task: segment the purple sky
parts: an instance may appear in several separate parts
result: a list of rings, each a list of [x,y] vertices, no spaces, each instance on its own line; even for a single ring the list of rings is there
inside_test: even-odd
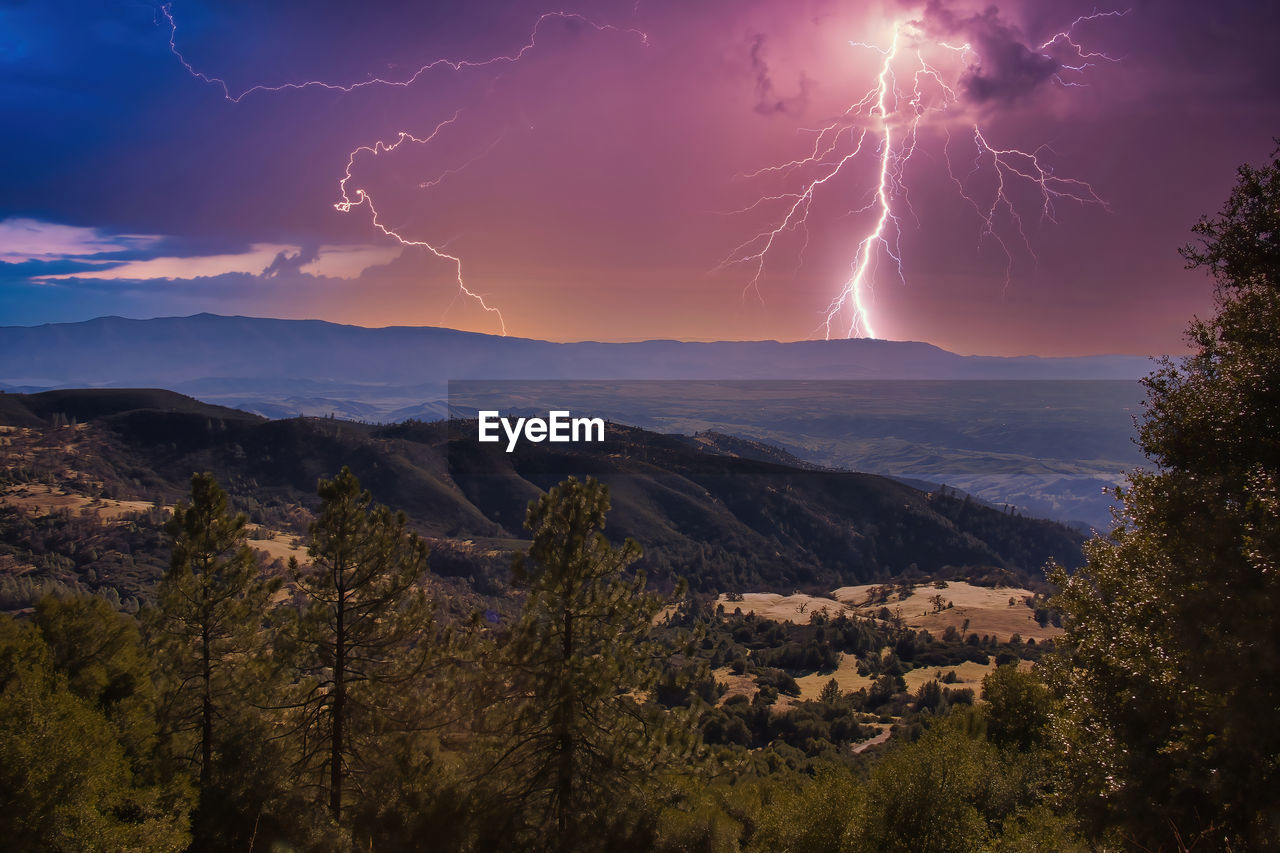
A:
[[[925,340],[962,353],[1043,355],[1177,352],[1186,320],[1212,306],[1207,278],[1184,270],[1176,251],[1199,216],[1220,208],[1240,163],[1261,161],[1280,132],[1280,14],[1272,3],[1138,2],[1071,26],[1093,3],[1029,2],[1007,4],[648,0],[552,7],[531,2],[207,4],[175,0],[171,23],[158,5],[89,1],[64,5],[0,2],[0,94],[9,126],[0,141],[7,170],[0,194],[0,324],[35,324],[113,314],[143,318],[205,311],[374,324],[440,325],[556,340],[796,339],[870,331],[882,338]],[[1026,175],[1048,177],[1049,201]],[[887,135],[890,176],[879,193]],[[813,154],[814,163],[760,172]]]

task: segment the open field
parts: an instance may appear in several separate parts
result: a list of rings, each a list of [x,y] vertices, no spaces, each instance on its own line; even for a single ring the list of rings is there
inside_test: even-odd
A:
[[[989,635],[1006,642],[1015,633],[1025,639],[1051,639],[1062,634],[1062,630],[1051,625],[1039,626],[1026,602],[1034,594],[1029,589],[1013,587],[980,587],[964,582],[947,582],[944,588],[928,584],[915,586],[865,585],[843,587],[833,591],[830,598],[801,594],[743,593],[741,602],[722,595],[716,601],[730,614],[736,609],[777,621],[790,621],[796,624],[808,624],[814,614],[825,612],[829,618],[836,618],[842,613],[866,617],[879,615],[883,607],[900,616],[908,627],[927,630],[938,638],[951,626],[963,634]],[[941,596],[942,609],[936,609],[936,596]]]
[[[154,505],[146,501],[93,498],[70,492],[62,488],[41,484],[12,485],[0,492],[0,506],[13,506],[28,514],[43,515],[64,511],[76,514],[89,513],[104,522],[114,522],[133,514],[149,511]]]
[[[732,600],[723,594],[718,597],[716,604],[724,606],[725,612],[730,614],[739,609],[745,614],[754,612],[760,617],[778,621],[790,621],[796,624],[809,624],[813,615],[824,611],[831,618],[836,618],[843,612],[854,610],[832,599],[798,593],[787,595],[772,593],[743,593],[741,600]]]
[[[975,696],[980,697],[982,693],[981,681],[996,667],[993,660],[988,666],[970,662],[939,668],[919,668],[911,670],[903,676],[909,692],[916,693],[923,684],[934,679],[941,680],[947,673],[955,671],[959,681],[946,684],[948,688],[969,688],[974,690]],[[876,679],[857,674],[857,658],[847,654],[841,656],[841,663],[834,672],[809,674],[795,679],[801,690],[801,699],[817,699],[820,692],[827,682],[834,678],[843,693],[870,688]]]
[[[41,484],[23,484],[0,489],[0,506],[11,506],[30,516],[41,516],[65,511],[77,516],[91,516],[102,524],[118,523],[132,516],[156,508],[153,503],[136,500],[121,500],[81,495],[63,488]],[[265,528],[260,525],[250,524],[246,528],[251,538],[246,541],[251,548],[265,555],[268,561],[280,559],[286,562],[293,556],[301,562],[307,562],[306,548],[299,546],[300,537]],[[166,512],[173,510],[171,506],[159,507]]]
[[[269,538],[251,538],[246,542],[250,547],[266,555],[268,560],[279,559],[287,563],[290,558],[296,558],[302,565],[310,561],[302,537],[287,533],[267,529],[257,525],[249,524],[247,528],[251,535],[265,535]]]
[[[939,668],[915,668],[903,676],[909,692],[916,693],[923,684],[935,679],[941,681],[949,672],[955,672],[958,680],[945,686],[952,689],[968,688],[973,690],[976,698],[982,696],[982,680],[997,666],[993,661],[987,665],[970,662]],[[834,678],[842,693],[872,688],[875,679],[858,674],[856,656],[844,654],[836,671],[815,673],[795,678],[801,690],[800,700],[816,700],[825,685]],[[758,688],[752,676],[735,674],[726,666],[711,671],[716,680],[728,688],[721,702],[735,695],[754,696]],[[793,700],[786,696],[779,696],[775,706],[780,709],[787,707]],[[1031,662],[1023,661],[1019,665],[1023,670],[1031,668]]]
[[[927,630],[940,637],[950,626],[964,634],[991,635],[1004,642],[1017,633],[1024,639],[1051,639],[1062,634],[1062,630],[1051,625],[1041,626],[1035,621],[1034,612],[1025,603],[1034,593],[1024,588],[1006,587],[982,587],[963,582],[947,582],[945,587],[940,588],[930,584],[900,588],[884,601],[872,597],[873,591],[885,588],[872,585],[846,587],[835,590],[832,595],[838,602],[862,615],[873,615],[886,606],[892,612],[899,613],[907,626]],[[935,599],[940,595],[943,609],[937,610]]]

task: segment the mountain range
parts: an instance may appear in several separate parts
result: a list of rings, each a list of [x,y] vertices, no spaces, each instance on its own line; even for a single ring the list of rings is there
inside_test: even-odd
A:
[[[596,379],[927,379],[931,380],[1012,379],[1135,379],[1150,371],[1150,359],[1130,355],[1065,358],[961,356],[922,342],[876,340],[699,342],[656,340],[632,343],[558,343],[429,327],[366,328],[312,320],[282,320],[200,314],[195,316],[141,320],[107,317],[76,323],[0,327],[0,382],[12,388],[94,387],[166,387],[202,398],[271,394],[282,388],[299,397],[352,393],[363,399],[389,398],[398,390],[418,399],[439,399],[447,381],[465,379],[591,380]]]
[[[476,405],[458,405],[460,386],[475,400],[499,400],[498,409],[532,409],[554,400],[573,400],[588,413],[661,432],[726,432],[784,448],[798,458],[820,466],[889,475],[915,484],[948,484],[996,505],[1009,504],[1035,514],[1101,528],[1109,524],[1110,489],[1143,460],[1131,441],[1142,392],[1136,380],[1150,371],[1152,360],[1134,355],[1066,358],[960,356],[926,343],[874,340],[709,342],[559,343],[427,327],[366,328],[331,323],[203,315],[133,321],[117,317],[31,327],[0,327],[0,388],[15,391],[91,387],[157,387],[271,418],[322,416],[369,423],[439,420],[453,414],[474,414]]]

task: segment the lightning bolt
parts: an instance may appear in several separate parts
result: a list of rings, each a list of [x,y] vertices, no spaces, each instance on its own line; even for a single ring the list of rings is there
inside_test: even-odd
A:
[[[499,309],[488,304],[482,295],[468,288],[463,277],[461,258],[428,241],[408,239],[383,223],[371,195],[361,187],[349,192],[348,185],[352,180],[357,157],[364,154],[376,157],[382,154],[390,154],[406,142],[421,145],[427,145],[448,126],[454,124],[459,116],[456,114],[439,123],[427,137],[419,138],[407,132],[400,132],[393,143],[378,141],[372,145],[360,146],[349,154],[346,171],[339,183],[339,189],[342,200],[334,204],[335,210],[347,214],[355,207],[366,206],[369,210],[373,227],[385,235],[394,239],[404,246],[425,248],[436,257],[453,264],[459,292],[478,303],[481,308],[496,317],[503,337],[507,334],[505,319]],[[422,183],[422,187],[436,186],[450,175],[466,167],[475,159],[462,166],[448,170],[435,179]]]
[[[348,93],[371,87],[409,88],[437,69],[455,72],[517,63],[537,47],[539,34],[549,22],[557,21],[581,24],[599,33],[617,33],[636,37],[643,46],[649,45],[648,34],[636,28],[596,22],[579,13],[564,11],[549,11],[541,14],[534,22],[524,43],[515,51],[482,59],[436,59],[422,65],[412,73],[400,79],[372,78],[350,83],[309,80],[270,85],[256,84],[235,92],[223,78],[198,70],[181,52],[177,43],[178,24],[169,3],[159,9],[169,27],[169,49],[190,76],[221,90],[224,98],[234,104],[253,94],[276,94],[313,88]],[[507,325],[501,311],[465,283],[462,258],[445,250],[444,245],[421,239],[410,239],[384,223],[370,193],[364,188],[349,189],[357,159],[390,154],[404,144],[427,145],[459,119],[456,114],[440,122],[425,138],[402,131],[390,142],[379,140],[372,144],[359,146],[348,154],[346,169],[338,184],[340,199],[333,208],[340,213],[350,213],[354,208],[367,207],[374,230],[408,247],[424,248],[437,258],[453,265],[459,295],[471,299],[496,319],[501,334],[506,337]],[[484,156],[499,143],[496,139],[488,148],[464,164],[446,170],[436,177],[418,184],[420,189],[429,190]]]
[[[1043,52],[1059,44],[1065,44],[1073,50],[1080,65],[1070,65],[1063,63],[1063,68],[1077,72],[1083,71],[1095,65],[1091,60],[1101,60],[1112,63],[1121,61],[1120,59],[1101,52],[1087,50],[1075,41],[1074,32],[1075,28],[1085,22],[1107,18],[1119,18],[1127,16],[1132,10],[1127,9],[1122,11],[1096,12],[1079,17],[1066,29],[1055,34],[1039,46],[1039,50]],[[1064,85],[1081,85],[1077,83],[1066,83],[1058,79]]]
[[[884,265],[895,280],[906,283],[901,243],[904,214],[914,217],[904,173],[920,142],[920,124],[927,119],[939,123],[943,135],[942,152],[950,180],[979,220],[978,243],[993,242],[1005,259],[1004,289],[1010,285],[1016,253],[1036,259],[1024,217],[1012,195],[1014,185],[1029,187],[1039,198],[1038,219],[1056,223],[1056,204],[1065,201],[1108,209],[1105,201],[1085,181],[1057,176],[1047,160],[1047,145],[1030,151],[992,146],[978,123],[969,127],[973,153],[971,170],[959,177],[953,164],[950,128],[962,112],[959,81],[981,61],[972,44],[953,44],[930,37],[920,19],[896,21],[886,46],[851,40],[850,47],[879,54],[880,62],[874,85],[829,124],[809,130],[815,137],[808,155],[746,174],[748,179],[767,174],[800,175],[796,190],[762,197],[734,214],[782,204],[782,214],[768,227],[732,249],[717,268],[745,264],[753,271],[742,292],[760,296],[767,262],[783,235],[799,231],[805,235],[799,262],[808,243],[808,217],[817,194],[855,163],[870,159],[869,201],[850,213],[871,215],[870,225],[857,237],[848,276],[823,311],[824,319],[815,331],[825,337],[876,337],[872,316],[875,284]],[[1120,59],[1083,47],[1073,35],[1080,23],[1129,14],[1127,10],[1086,14],[1039,45],[1039,52],[1048,60],[1048,51],[1067,54],[1066,60],[1054,60],[1059,70],[1081,73],[1099,62],[1116,62]],[[975,177],[994,185],[987,200],[979,200]],[[948,74],[928,56],[950,57],[955,74]],[[1064,81],[1058,72],[1053,81],[1068,87],[1085,85],[1077,80]]]
[[[557,20],[575,22],[589,27],[598,32],[616,32],[637,36],[643,45],[648,45],[648,35],[639,29],[598,23],[578,13],[563,11],[551,11],[541,14],[532,26],[528,40],[514,52],[478,60],[437,59],[422,65],[411,74],[401,79],[388,79],[376,77],[352,83],[336,83],[319,80],[310,80],[273,85],[256,84],[234,93],[225,79],[197,70],[185,57],[177,46],[177,23],[172,11],[172,4],[166,4],[159,8],[170,27],[169,49],[191,76],[221,89],[226,100],[237,103],[252,93],[274,93],[315,88],[347,93],[370,87],[385,86],[407,88],[432,71],[443,67],[455,72],[470,68],[481,68],[501,64],[513,64],[518,62],[537,46],[538,33],[548,21]]]

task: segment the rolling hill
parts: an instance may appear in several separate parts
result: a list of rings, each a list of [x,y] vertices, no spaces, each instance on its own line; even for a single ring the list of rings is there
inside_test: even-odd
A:
[[[438,422],[374,426],[328,419],[271,420],[211,406],[167,391],[94,391],[4,396],[0,411],[6,450],[1,476],[8,490],[39,482],[82,495],[170,504],[185,495],[192,471],[211,470],[256,523],[301,534],[318,480],[348,464],[378,501],[406,511],[416,529],[436,541],[435,572],[472,578],[478,587],[493,590],[504,583],[510,553],[522,540],[525,507],[532,496],[570,474],[596,476],[611,487],[614,507],[607,532],[613,538],[634,537],[647,549],[641,565],[664,584],[679,574],[703,590],[816,590],[907,575],[943,574],[1034,579],[1050,556],[1070,566],[1080,564],[1080,535],[1061,525],[1002,512],[951,493],[927,493],[887,478],[791,465],[785,453],[738,439],[674,436],[610,424],[604,444],[585,445],[524,445],[511,455],[477,443]],[[99,582],[111,573],[94,569]],[[11,557],[22,543],[9,542]]]

